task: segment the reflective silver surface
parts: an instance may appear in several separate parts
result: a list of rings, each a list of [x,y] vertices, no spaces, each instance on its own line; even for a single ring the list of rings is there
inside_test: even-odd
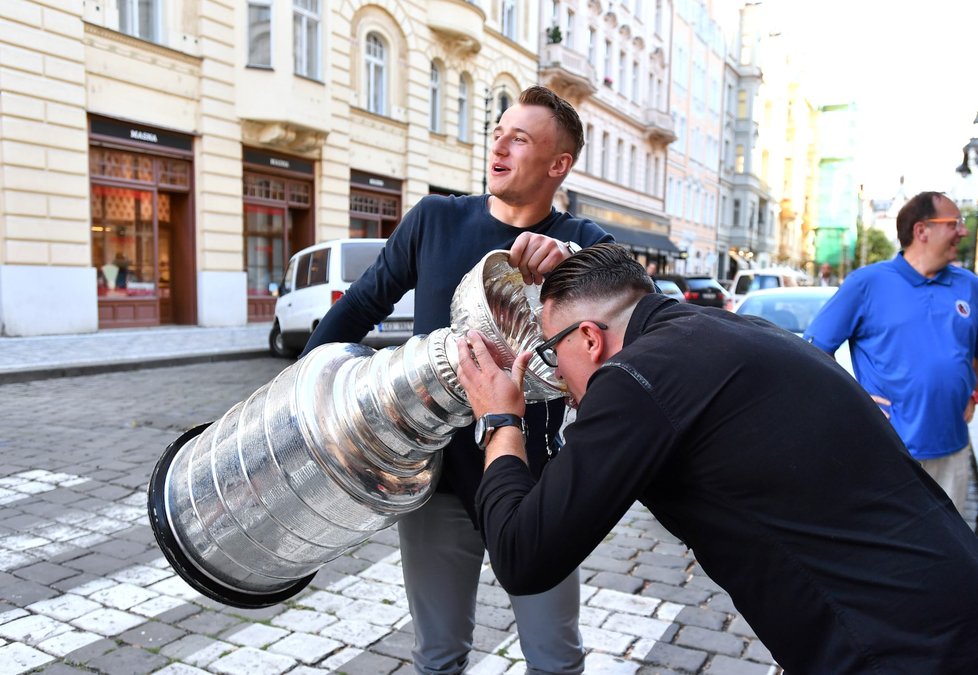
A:
[[[378,352],[360,345],[332,344],[319,347],[232,408],[222,418],[162,457],[150,486],[150,518],[161,546],[178,572],[196,588],[216,599],[244,606],[263,606],[299,590],[320,566],[427,501],[437,481],[442,461],[441,450],[456,430],[472,422],[471,411],[457,377],[457,336],[472,327],[486,334],[509,366],[519,352],[540,342],[538,289],[524,285],[519,272],[508,265],[508,252],[492,252],[463,279],[452,302],[452,326]],[[536,356],[526,379],[527,400],[551,399],[563,395],[551,370]]]

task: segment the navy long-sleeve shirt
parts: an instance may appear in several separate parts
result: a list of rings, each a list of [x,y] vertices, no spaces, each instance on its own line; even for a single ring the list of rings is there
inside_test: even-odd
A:
[[[330,342],[358,342],[392,311],[394,304],[410,289],[415,288],[414,333],[422,335],[450,325],[450,302],[461,279],[491,250],[508,250],[523,231],[541,234],[562,241],[573,241],[583,247],[612,240],[596,223],[554,210],[540,222],[528,228],[513,227],[495,218],[489,212],[487,195],[458,197],[427,196],[408,212],[393,233],[376,261],[327,313],[308,341],[302,356],[316,347]],[[443,473],[438,490],[455,492],[474,519],[474,495],[482,476],[482,453],[475,444],[471,425],[456,432],[445,451]],[[528,450],[532,467],[537,474],[547,459],[546,444],[558,431],[563,419],[563,401],[527,406]]]

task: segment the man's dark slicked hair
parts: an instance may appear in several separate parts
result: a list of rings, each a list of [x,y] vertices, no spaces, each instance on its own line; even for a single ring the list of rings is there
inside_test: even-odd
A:
[[[584,145],[583,127],[578,114],[572,105],[547,88],[540,86],[531,86],[520,93],[519,104],[540,106],[551,110],[560,134],[566,137],[575,164]]]
[[[620,296],[630,290],[637,294],[646,294],[655,290],[651,279],[643,266],[630,256],[627,250],[617,244],[603,243],[587,248],[564,260],[548,275],[542,286],[540,296],[541,303],[549,299],[556,305],[582,299],[600,299]]]
[[[907,248],[914,241],[913,228],[916,223],[931,218],[936,214],[938,198],[948,198],[943,193],[934,191],[925,191],[914,196],[902,207],[898,213],[896,221],[897,233],[901,248]]]

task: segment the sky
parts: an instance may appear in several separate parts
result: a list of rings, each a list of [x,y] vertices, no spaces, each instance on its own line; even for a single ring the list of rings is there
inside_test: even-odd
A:
[[[978,18],[978,0],[763,0],[775,24],[783,26],[782,34],[789,38],[805,68],[804,84],[811,87],[814,104],[855,102],[857,107],[857,172],[869,199],[884,199],[893,196],[903,175],[908,196],[923,190],[938,190],[972,199],[978,198],[978,166],[972,165],[974,175],[966,182],[953,170],[962,162],[962,148],[978,131]],[[724,3],[742,4],[735,0],[719,0]]]

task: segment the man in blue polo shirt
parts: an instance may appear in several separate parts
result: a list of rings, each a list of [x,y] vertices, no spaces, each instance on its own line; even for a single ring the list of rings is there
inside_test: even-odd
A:
[[[897,215],[897,231],[902,250],[894,259],[855,270],[810,324],[804,338],[831,355],[848,338],[856,378],[880,406],[915,459],[944,488],[959,512],[963,512],[970,470],[970,448],[967,424],[974,413],[976,376],[975,354],[978,341],[978,278],[972,272],[953,265],[959,241],[968,233],[956,204],[939,192],[922,192],[908,201]]]

